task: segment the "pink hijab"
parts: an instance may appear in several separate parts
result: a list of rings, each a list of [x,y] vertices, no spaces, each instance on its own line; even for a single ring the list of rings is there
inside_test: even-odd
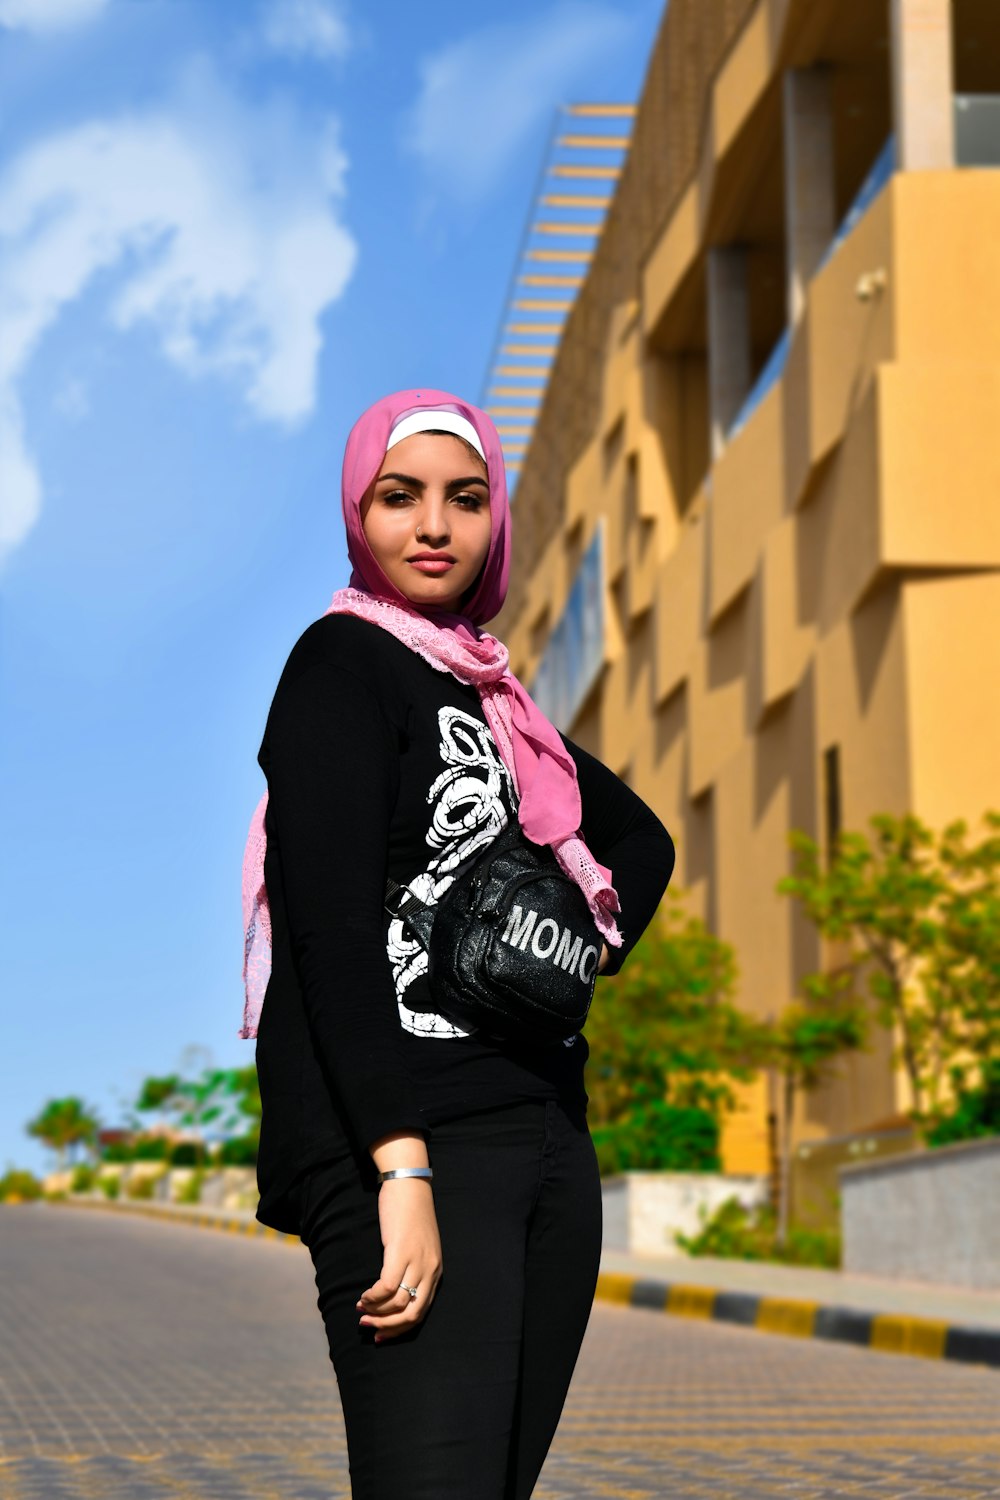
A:
[[[596,862],[580,835],[582,809],[575,764],[555,729],[510,669],[506,645],[479,627],[498,613],[506,596],[510,563],[511,521],[500,438],[487,413],[447,392],[425,389],[392,393],[365,410],[349,434],[343,463],[342,504],[352,571],[349,586],[335,592],[326,613],[346,612],[368,619],[392,633],[436,668],[477,687],[486,720],[519,794],[518,819],[525,836],[536,844],[550,844],[562,869],[583,889],[599,932],[610,946],[620,946],[623,939],[611,913],[621,912],[610,870]],[[461,614],[433,606],[417,608],[386,578],[370,549],[361,522],[361,501],[381,468],[393,428],[405,416],[434,411],[454,414],[471,424],[485,455],[490,496],[491,534],[489,549],[473,592]],[[243,863],[244,964],[245,1008],[240,1037],[255,1037],[271,964],[271,928],[263,870],[266,839],[264,828],[267,791],[253,814]]]

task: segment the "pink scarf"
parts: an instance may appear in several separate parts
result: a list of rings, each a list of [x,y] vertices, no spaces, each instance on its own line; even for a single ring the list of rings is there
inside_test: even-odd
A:
[[[349,436],[344,461],[342,497],[350,558],[354,567],[349,586],[336,591],[326,613],[349,613],[379,624],[437,669],[477,688],[486,721],[518,794],[518,820],[527,838],[537,844],[549,843],[563,871],[578,884],[586,897],[597,928],[610,946],[619,947],[623,939],[611,913],[621,911],[610,870],[596,862],[580,835],[582,809],[575,765],[554,727],[510,670],[506,645],[477,626],[498,613],[506,593],[509,566],[510,516],[499,436],[487,413],[443,391],[401,391],[381,400],[363,414]],[[419,610],[384,576],[368,546],[360,519],[361,500],[382,466],[390,433],[401,416],[428,409],[456,413],[470,421],[484,447],[490,491],[491,543],[476,588],[462,616],[434,607]],[[266,840],[264,818],[268,797],[265,791],[252,817],[243,863],[244,963],[245,1008],[240,1037],[255,1037],[271,965],[271,924],[263,873]]]

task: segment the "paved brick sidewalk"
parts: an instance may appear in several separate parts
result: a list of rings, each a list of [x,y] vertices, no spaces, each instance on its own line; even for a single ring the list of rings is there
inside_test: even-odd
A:
[[[728,1260],[636,1256],[605,1247],[596,1299],[683,1316],[732,1323],[762,1332],[823,1339],[886,1352],[983,1364],[1000,1370],[1000,1295],[957,1288],[944,1288],[824,1270]],[[298,1243],[294,1236],[281,1235],[257,1222],[253,1211],[227,1212],[164,1204],[112,1203],[96,1198],[67,1200],[77,1210],[90,1208],[120,1214],[139,1214]]]
[[[9,1500],[345,1500],[349,1494],[342,1424],[306,1254],[280,1240],[171,1228],[146,1218],[39,1206],[0,1207],[0,1307],[5,1335],[0,1344],[0,1497]],[[593,1314],[569,1400],[534,1500],[774,1500],[781,1495],[806,1500],[1000,1500],[1000,1380],[995,1372],[754,1333],[600,1304]]]

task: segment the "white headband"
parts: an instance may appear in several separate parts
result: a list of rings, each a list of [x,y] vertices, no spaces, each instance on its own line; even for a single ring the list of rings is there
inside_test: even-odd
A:
[[[485,463],[486,459],[481,440],[472,423],[460,414],[437,408],[421,408],[400,418],[390,432],[386,451],[407,437],[421,431],[443,430],[465,439],[478,453]]]

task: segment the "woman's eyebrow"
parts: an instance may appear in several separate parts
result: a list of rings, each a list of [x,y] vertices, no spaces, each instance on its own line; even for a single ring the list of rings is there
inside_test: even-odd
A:
[[[460,488],[466,488],[472,485],[479,485],[488,490],[489,486],[487,480],[479,476],[472,476],[467,478],[457,479],[452,481],[445,487],[449,489]]]
[[[383,481],[390,480],[406,484],[414,488],[423,489],[425,486],[423,481],[413,476],[393,472],[390,472],[379,475],[377,482],[382,483]]]
[[[405,484],[413,488],[422,490],[426,487],[425,482],[416,477],[394,472],[390,472],[379,475],[377,483],[392,481]],[[480,476],[464,477],[449,482],[446,488],[450,490],[453,489],[466,488],[471,485],[477,484],[488,490],[488,482]]]

